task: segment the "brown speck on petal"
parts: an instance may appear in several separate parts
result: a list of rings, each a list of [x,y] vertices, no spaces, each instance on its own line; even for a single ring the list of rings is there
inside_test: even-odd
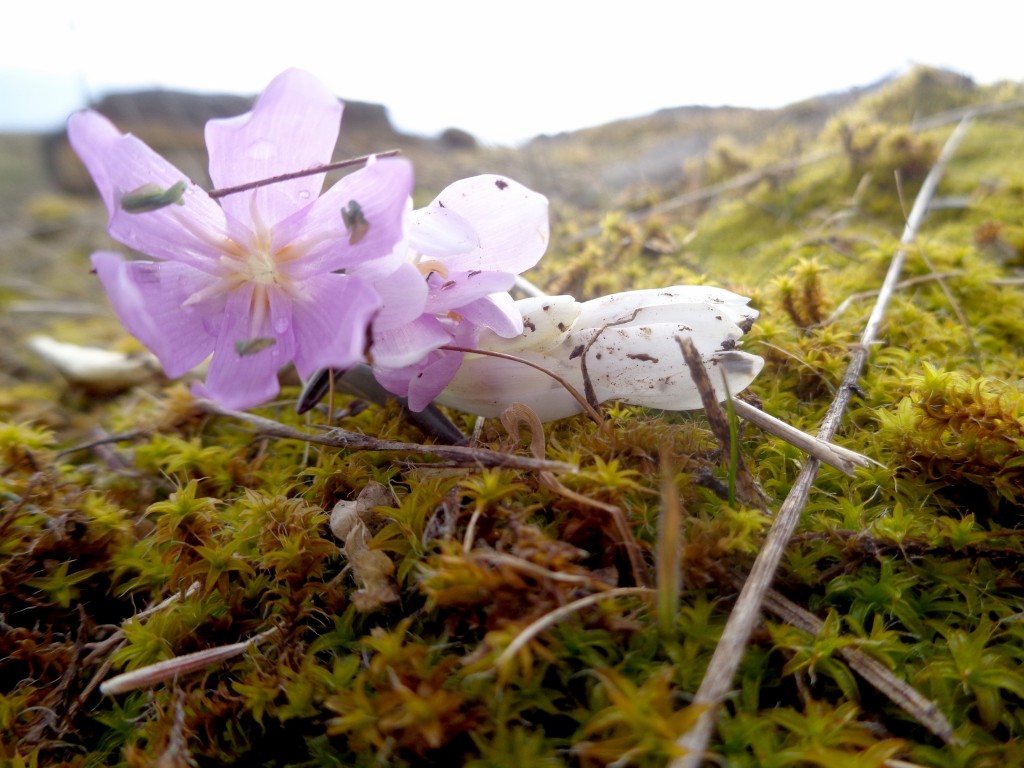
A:
[[[500,190],[504,190],[509,186],[507,182],[501,179],[495,181],[496,187]]]
[[[632,360],[647,362],[652,362],[656,364],[659,362],[659,359],[645,353],[639,354],[627,354],[626,357]]]
[[[569,357],[570,360],[579,357],[584,351],[585,345],[581,344],[574,348]]]

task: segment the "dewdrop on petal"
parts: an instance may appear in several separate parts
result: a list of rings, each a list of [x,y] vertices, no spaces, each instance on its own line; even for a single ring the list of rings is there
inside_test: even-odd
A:
[[[523,317],[524,334],[507,340],[490,333],[482,334],[477,348],[522,357],[562,377],[583,393],[588,379],[595,401],[619,400],[628,404],[671,410],[701,409],[701,401],[675,337],[690,337],[700,353],[720,401],[747,388],[763,367],[763,358],[737,350],[738,342],[759,314],[747,306],[749,299],[722,289],[702,286],[674,286],[666,288],[618,293],[581,303],[570,296],[536,297],[515,302]],[[467,355],[452,381],[436,402],[481,416],[496,417],[513,402],[525,403],[545,422],[581,413],[582,407],[560,383],[544,373],[519,362],[482,355]]]

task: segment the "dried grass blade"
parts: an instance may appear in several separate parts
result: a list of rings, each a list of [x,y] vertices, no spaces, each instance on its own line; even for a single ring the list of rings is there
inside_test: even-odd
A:
[[[203,650],[169,659],[121,674],[107,680],[100,685],[100,692],[105,695],[115,695],[154,686],[188,673],[199,670],[241,654],[251,646],[270,636],[278,630],[273,628],[246,640],[232,644]]]
[[[494,662],[493,668],[499,671],[524,648],[535,637],[541,632],[556,624],[564,618],[579,610],[603,600],[629,595],[652,595],[654,590],[644,587],[621,587],[589,595],[562,606],[548,613],[531,623],[518,634]]]

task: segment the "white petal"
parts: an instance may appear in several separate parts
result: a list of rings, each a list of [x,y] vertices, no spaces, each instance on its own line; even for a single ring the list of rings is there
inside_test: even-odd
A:
[[[464,253],[479,247],[480,239],[471,223],[457,212],[435,205],[413,211],[408,216],[406,224],[407,238],[410,246],[413,250],[430,258],[441,259],[448,256]]]
[[[520,300],[514,303],[522,315],[524,329],[522,335],[507,340],[489,332],[484,332],[480,338],[480,347],[494,351],[513,354],[523,350],[530,350],[536,352],[545,352],[555,347],[564,341],[580,314],[582,305],[571,296],[534,297]]]

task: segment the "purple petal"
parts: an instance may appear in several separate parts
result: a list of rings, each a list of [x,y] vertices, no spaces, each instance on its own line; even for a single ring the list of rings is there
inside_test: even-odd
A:
[[[385,369],[374,365],[373,370],[374,376],[378,382],[383,387],[390,392],[401,397],[405,397],[408,392],[410,379],[419,372],[419,367],[409,367],[393,369]]]
[[[218,335],[205,384],[193,387],[196,394],[212,399],[230,408],[243,409],[257,406],[271,400],[279,392],[278,369],[293,359],[295,352],[294,338],[291,331],[290,302],[275,291],[267,291],[269,310],[263,313],[261,319],[253,309],[262,300],[254,283],[247,283],[229,294],[222,317],[223,321]],[[273,339],[274,343],[264,348],[246,352],[244,346],[256,339]]]
[[[383,302],[382,309],[373,322],[374,335],[398,328],[418,318],[425,310],[428,293],[427,283],[420,271],[411,264],[403,263],[388,277],[374,282],[374,287],[380,295]]]
[[[463,254],[445,259],[449,269],[457,271],[490,270],[517,274],[535,265],[547,248],[549,234],[547,198],[510,179],[494,175],[482,175],[458,181],[446,188],[431,205],[437,205],[460,215],[472,225],[479,237],[480,245]]]
[[[397,369],[414,365],[422,360],[431,352],[439,347],[452,342],[452,335],[433,315],[425,315],[398,328],[387,331],[379,332],[374,327],[372,353],[374,365],[383,368]]]
[[[187,178],[184,174],[134,136],[121,134],[113,124],[96,112],[88,111],[74,114],[68,121],[68,135],[72,146],[90,172],[108,209],[110,235],[122,243],[150,256],[188,264],[210,272],[221,251],[226,225],[224,211],[194,183],[188,186],[182,198],[184,205],[172,204],[156,210],[142,213],[126,213],[121,206],[122,196],[150,183],[165,189]]]
[[[455,375],[463,358],[463,353],[444,350],[439,350],[432,353],[428,359],[416,365],[393,369],[385,369],[374,367],[374,374],[379,383],[390,392],[408,398],[408,407],[414,411],[422,411],[442,391]]]
[[[345,275],[329,274],[310,277],[303,286],[307,294],[302,301],[295,301],[292,308],[297,346],[295,365],[301,377],[305,379],[321,368],[346,369],[365,360],[365,350],[368,342],[369,324],[381,305],[380,296],[367,282]]]
[[[342,179],[317,200],[308,210],[300,212],[275,228],[275,242],[292,243],[295,248],[308,250],[295,264],[296,274],[313,274],[346,269],[364,279],[373,280],[390,275],[405,259],[405,249],[394,250],[403,238],[402,228],[409,196],[412,190],[413,177],[411,164],[403,158],[385,158],[372,163]],[[354,239],[346,229],[340,213],[354,201],[359,207],[368,227],[362,236]]]
[[[473,273],[457,272],[449,272],[447,279],[436,274],[431,277],[429,283],[430,289],[427,301],[427,311],[434,313],[443,314],[452,309],[456,309],[498,291],[506,291],[514,285],[514,275],[506,272],[477,272]]]
[[[210,276],[184,265],[170,262],[126,261],[117,253],[97,252],[92,255],[92,263],[122,324],[155,354],[170,378],[180,376],[195,367],[214,350],[220,307],[200,305],[187,309],[182,307],[188,298],[209,283]]]
[[[338,99],[313,75],[299,69],[289,69],[276,77],[260,96],[251,112],[233,118],[208,121],[206,128],[206,141],[210,156],[210,174],[216,188],[224,188],[318,166],[330,162],[338,136],[342,107]],[[221,200],[225,210],[240,221],[249,221],[253,216],[250,206],[254,196],[256,214],[265,226],[270,227],[315,200],[322,189],[324,173],[265,186],[253,191],[226,196]]]
[[[407,397],[409,410],[420,411],[427,407],[440,393],[447,386],[458,370],[465,353],[444,350],[440,350],[437,355],[417,376],[410,380]]]
[[[438,349],[431,353],[426,359],[415,365],[391,370],[374,368],[375,376],[383,386],[393,392],[407,397],[409,408],[414,411],[420,411],[432,402],[448,384],[456,374],[465,354],[451,350]],[[462,323],[455,327],[452,342],[454,346],[475,347],[479,331],[468,324]]]
[[[435,201],[433,205],[411,212],[407,224],[407,234],[409,245],[413,250],[429,258],[440,259],[465,253],[480,246],[480,239],[471,223],[454,211],[438,206]]]
[[[498,335],[504,338],[512,338],[518,336],[524,332],[523,318],[516,305],[508,293],[496,293],[460,307],[457,310],[464,320],[477,326],[488,328]]]

